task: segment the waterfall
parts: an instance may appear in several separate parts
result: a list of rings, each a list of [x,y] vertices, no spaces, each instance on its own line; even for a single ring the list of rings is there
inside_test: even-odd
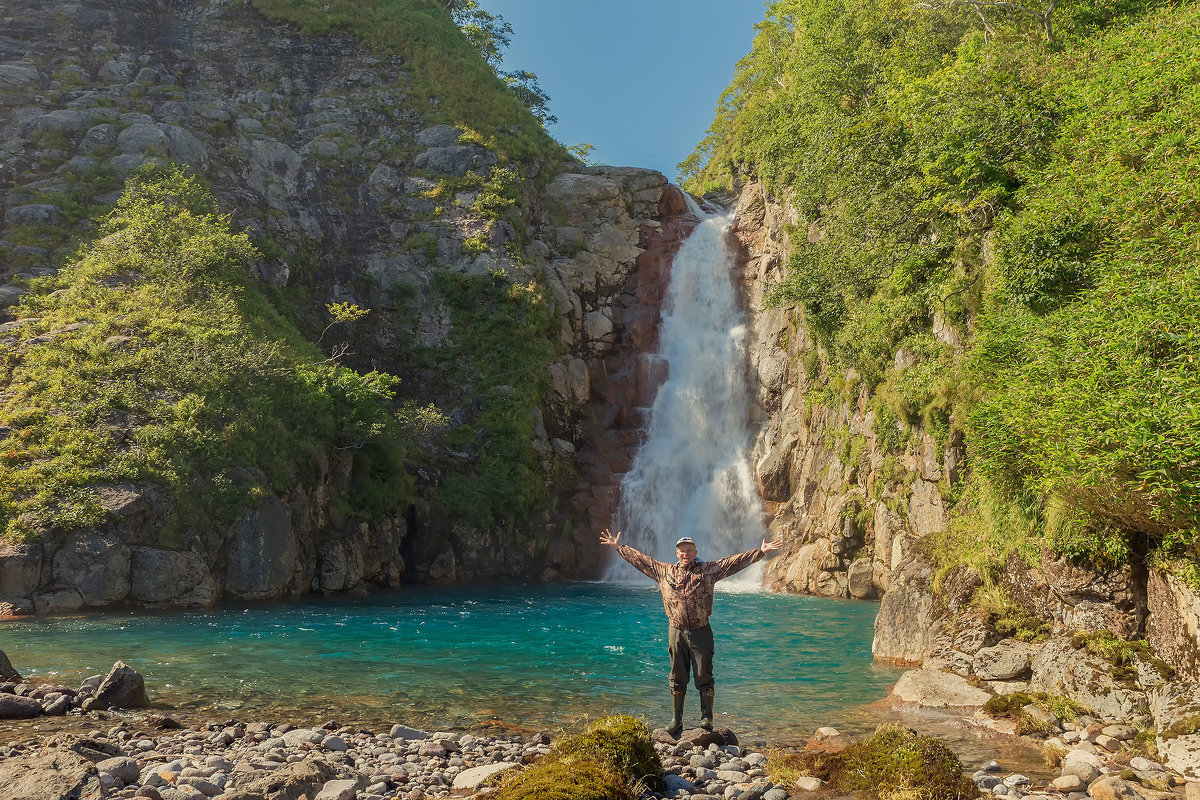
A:
[[[751,438],[749,423],[750,390],[746,372],[747,323],[737,301],[732,278],[733,252],[726,241],[733,213],[706,214],[688,198],[701,221],[674,258],[662,316],[659,353],[648,357],[650,371],[665,371],[667,379],[652,402],[646,438],[623,481],[614,529],[625,532],[621,540],[660,560],[675,562],[675,541],[682,536],[694,537],[702,560],[715,560],[759,545],[765,535],[762,508],[748,454]],[[641,576],[619,557],[609,569],[607,580],[631,580]],[[725,582],[755,588],[762,578],[760,564]]]

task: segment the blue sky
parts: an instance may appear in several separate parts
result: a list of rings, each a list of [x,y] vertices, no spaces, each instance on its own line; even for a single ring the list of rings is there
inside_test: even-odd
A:
[[[694,150],[711,122],[718,98],[732,77],[735,63],[749,51],[755,24],[763,20],[765,5],[757,0],[531,0],[479,0],[482,7],[505,18],[516,30],[502,69],[533,71],[551,99],[550,110],[559,120],[549,131],[566,146],[584,142],[594,146],[593,162],[654,168],[675,179],[675,165]]]

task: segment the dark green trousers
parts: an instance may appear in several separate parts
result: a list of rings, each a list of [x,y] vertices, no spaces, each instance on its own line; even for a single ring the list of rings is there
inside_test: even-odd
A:
[[[670,656],[670,669],[669,682],[670,690],[673,695],[682,695],[686,693],[690,672],[694,680],[696,688],[701,692],[714,689],[713,667],[714,643],[711,627],[706,625],[692,630],[682,630],[670,625],[668,636],[668,649]]]

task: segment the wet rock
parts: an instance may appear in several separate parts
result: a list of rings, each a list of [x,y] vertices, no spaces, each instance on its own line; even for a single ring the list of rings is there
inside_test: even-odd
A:
[[[141,708],[149,705],[143,676],[123,662],[117,661],[99,686],[94,696],[85,701],[84,710],[115,708]]]
[[[4,681],[18,683],[22,682],[22,678],[18,671],[14,668],[6,654],[0,650],[0,678]]]
[[[26,719],[35,717],[41,714],[43,710],[40,702],[32,698],[20,696],[13,694],[0,694],[0,719]]]

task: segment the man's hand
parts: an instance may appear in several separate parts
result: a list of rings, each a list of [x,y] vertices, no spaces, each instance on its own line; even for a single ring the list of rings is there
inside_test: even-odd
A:
[[[619,530],[614,536],[609,529],[605,529],[602,533],[599,539],[600,544],[615,548],[620,545],[621,532]]]
[[[778,550],[783,546],[783,539],[781,534],[777,534],[775,538],[769,541],[764,539],[760,547],[761,552],[765,555],[770,552]]]

